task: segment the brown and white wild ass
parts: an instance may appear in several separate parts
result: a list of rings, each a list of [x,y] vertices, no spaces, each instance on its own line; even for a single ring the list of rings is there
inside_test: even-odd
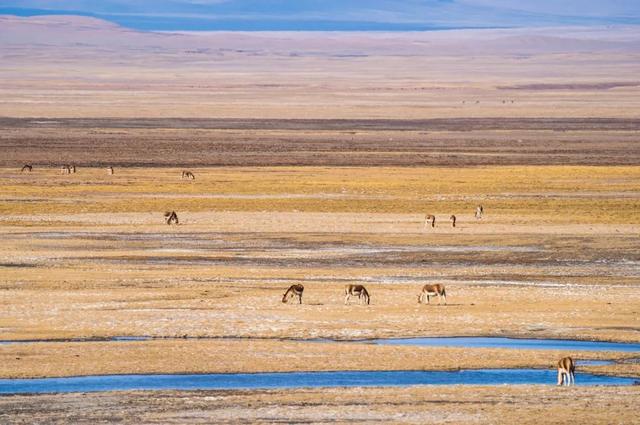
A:
[[[195,178],[194,174],[190,171],[184,170],[183,172],[182,170],[182,174],[181,178],[184,179],[195,180]]]
[[[452,223],[452,227],[456,228],[456,216],[451,214],[450,219]]]
[[[366,288],[363,285],[351,284],[345,286],[345,305],[347,305],[349,300],[351,296],[357,296],[360,301],[369,305],[370,303],[370,296]]]
[[[423,286],[423,287],[421,292],[418,297],[418,303],[424,303],[424,299],[426,298],[428,304],[430,304],[430,296],[438,296],[438,304],[440,304],[443,298],[446,306],[446,291],[444,285],[440,284],[427,284]]]
[[[430,223],[432,228],[435,227],[435,223],[436,219],[435,215],[426,215],[424,225],[425,228],[429,226],[427,225]]]
[[[170,211],[172,212],[165,212],[164,216],[167,225],[176,224],[176,225],[179,224],[178,216],[177,215],[175,211]]]
[[[300,284],[294,284],[289,287],[284,294],[282,298],[282,303],[287,303],[289,299],[294,297],[297,296],[299,301],[299,304],[302,304],[302,297],[304,289],[304,286]]]
[[[558,363],[558,380],[557,385],[561,386],[564,385],[568,386],[575,385],[575,364],[572,358],[567,356],[560,359]]]
[[[21,172],[32,172],[32,165],[28,164],[26,164],[22,167]]]
[[[481,219],[483,216],[483,207],[484,206],[480,205],[476,208],[475,214],[475,218],[477,219]]]

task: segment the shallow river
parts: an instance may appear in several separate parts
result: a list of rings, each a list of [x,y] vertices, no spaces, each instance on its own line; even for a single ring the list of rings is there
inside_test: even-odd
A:
[[[109,391],[124,390],[181,390],[214,389],[226,390],[235,389],[271,389],[335,387],[378,386],[449,385],[490,385],[555,384],[556,374],[555,370],[531,369],[481,369],[477,370],[443,371],[349,371],[221,374],[161,375],[115,375],[30,379],[0,379],[0,394]],[[637,380],[630,378],[580,373],[576,377],[576,385],[633,385]]]

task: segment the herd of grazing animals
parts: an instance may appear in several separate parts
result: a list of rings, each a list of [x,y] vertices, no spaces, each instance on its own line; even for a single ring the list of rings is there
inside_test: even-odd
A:
[[[558,377],[557,386],[568,386],[575,385],[575,363],[572,357],[567,356],[562,358],[558,361],[557,368]],[[446,290],[444,285],[440,284],[425,284],[418,296],[418,303],[423,305],[425,298],[428,304],[430,304],[430,297],[438,296],[438,305],[443,299],[446,306]],[[349,300],[352,296],[357,297],[362,304],[370,305],[370,295],[367,289],[363,285],[357,284],[350,284],[345,286],[344,291],[345,295],[344,304],[348,306]],[[284,293],[282,297],[282,303],[286,303],[292,298],[297,297],[298,304],[302,304],[302,296],[304,292],[304,286],[301,284],[292,284]]]
[[[435,215],[430,214],[425,216],[424,227],[426,228],[430,227],[435,228],[436,219]],[[479,205],[476,209],[475,214],[476,219],[481,219],[483,215],[483,206]],[[455,215],[451,215],[449,219],[450,219],[453,228],[457,227],[456,226],[457,219]]]
[[[566,385],[566,386],[575,385],[575,363],[571,357],[563,357],[558,362],[557,366],[558,378],[557,385],[561,386]],[[423,305],[425,298],[427,304],[430,304],[430,297],[438,296],[438,305],[443,301],[446,306],[446,290],[444,285],[440,284],[425,284],[418,296],[418,303]],[[370,295],[367,289],[363,285],[355,284],[345,285],[345,296],[344,303],[347,305],[351,297],[357,297],[362,304],[370,305]],[[286,303],[292,298],[297,297],[299,304],[302,304],[302,297],[304,290],[304,286],[300,284],[294,284],[289,287],[282,296],[282,303]],[[177,213],[173,210],[164,214],[166,225],[179,224]],[[61,168],[61,174],[76,174],[76,166],[64,164]],[[425,218],[425,228],[429,226],[435,228],[436,216],[429,213]],[[181,175],[181,179],[195,180],[194,174],[190,171],[184,170]],[[479,205],[475,211],[475,219],[481,219],[484,214],[483,206]],[[32,172],[34,167],[30,164],[26,164],[21,168],[21,172]],[[455,229],[457,220],[455,215],[450,215],[450,221]],[[107,169],[108,175],[114,175],[114,168],[110,166]]]

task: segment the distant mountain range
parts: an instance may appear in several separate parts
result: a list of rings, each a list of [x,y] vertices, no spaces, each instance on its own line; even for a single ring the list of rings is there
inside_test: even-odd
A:
[[[109,0],[0,0],[0,14],[23,16],[54,15],[78,15],[104,19],[131,28],[142,30],[188,31],[232,30],[247,31],[281,30],[364,31],[415,31],[460,28],[483,28],[588,25],[640,24],[640,0],[538,0],[534,1],[512,0],[323,0]]]

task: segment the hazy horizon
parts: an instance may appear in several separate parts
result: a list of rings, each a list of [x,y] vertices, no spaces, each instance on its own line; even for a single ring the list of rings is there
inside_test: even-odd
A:
[[[400,2],[386,0],[350,1],[329,0],[321,3],[313,0],[288,1],[282,0],[261,1],[253,0],[145,0],[133,2],[114,0],[95,2],[84,0],[0,0],[0,14],[23,16],[56,15],[75,15],[99,18],[130,28],[142,30],[202,31],[221,30],[242,31],[281,30],[306,31],[411,31],[444,29],[594,25],[640,24],[640,3],[631,0],[607,1],[593,0],[585,1],[571,0],[559,3],[548,0],[527,3],[510,0],[412,0]]]

